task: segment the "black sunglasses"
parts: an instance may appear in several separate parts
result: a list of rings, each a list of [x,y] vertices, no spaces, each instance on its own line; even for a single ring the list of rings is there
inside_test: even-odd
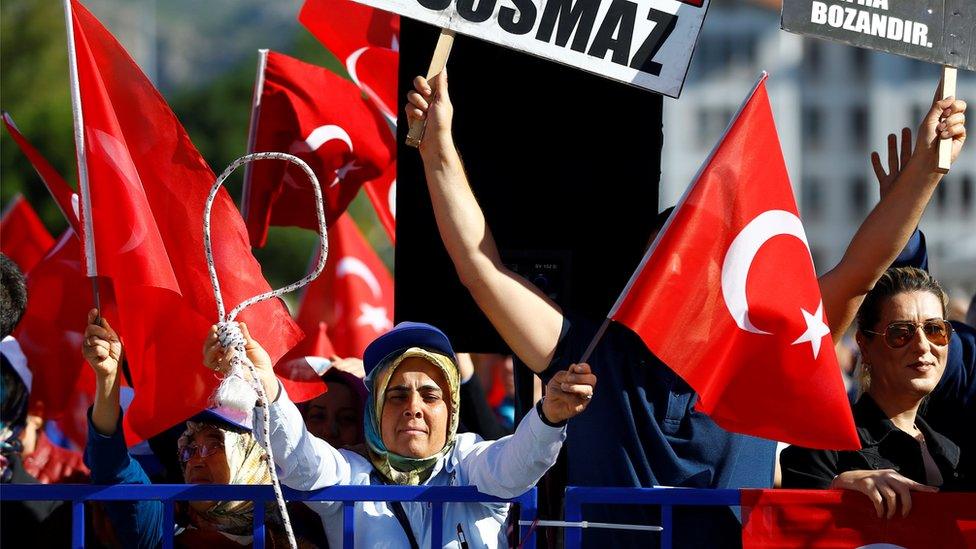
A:
[[[918,328],[922,328],[923,333],[930,343],[939,346],[944,346],[948,344],[952,331],[951,323],[943,319],[933,319],[918,323],[907,321],[897,321],[889,323],[883,332],[876,332],[868,330],[861,330],[865,333],[875,335],[882,335],[887,346],[893,349],[904,347],[912,340]]]

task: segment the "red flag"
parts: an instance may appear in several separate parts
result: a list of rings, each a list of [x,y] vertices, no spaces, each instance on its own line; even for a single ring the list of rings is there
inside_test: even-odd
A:
[[[3,120],[5,127],[29,161],[49,191],[67,221],[77,233],[81,232],[78,211],[78,197],[64,179],[51,165],[46,159],[20,132],[9,113],[3,112]]]
[[[54,244],[54,240],[36,213],[24,197],[17,194],[9,204],[0,219],[0,251],[16,263],[25,274],[33,268]]]
[[[327,334],[327,323],[318,321],[315,325],[305,325],[301,326],[306,335],[304,339],[278,362],[275,369],[278,376],[289,395],[290,399],[296,402],[302,402],[315,398],[326,391],[326,386],[319,377],[324,371],[325,361],[337,355]]]
[[[387,48],[365,47],[354,52],[346,61],[346,68],[352,79],[394,126],[397,120],[398,88],[398,52]]]
[[[297,319],[302,328],[318,326],[324,322],[328,327],[328,334],[338,356],[361,358],[366,346],[378,336],[392,328],[393,304],[393,280],[385,265],[363,236],[350,216],[346,214],[341,217],[329,231],[329,256],[326,268],[322,275],[307,287]]]
[[[976,546],[976,493],[934,493],[912,492],[912,509],[907,517],[901,517],[899,511],[893,519],[878,518],[874,506],[865,495],[855,491],[795,490],[742,490],[743,529],[742,538],[744,549],[829,547],[893,549],[900,548],[951,549]]]
[[[306,0],[298,17],[299,21],[328,49],[343,63],[356,51],[367,46],[397,50],[399,39],[399,18],[396,14],[380,10],[348,0]]]
[[[202,343],[210,326],[218,317],[203,249],[203,207],[215,177],[168,106],[113,36],[79,2],[72,0],[72,17],[91,202],[94,243],[99,273],[112,279],[118,308],[117,318],[106,315],[124,339],[136,396],[125,417],[128,436],[148,437],[203,409],[217,381],[200,363]],[[215,262],[227,309],[269,288],[249,247],[245,227],[229,195],[221,188],[214,203],[211,225]],[[301,337],[298,329],[279,300],[261,302],[239,315],[275,361],[285,354]]]
[[[652,352],[688,382],[700,395],[698,407],[726,429],[815,448],[855,449],[860,447],[835,355],[810,252],[798,214],[768,100],[764,75],[639,267],[611,314],[611,318],[634,329]]]
[[[14,334],[23,350],[34,377],[31,395],[32,406],[40,410],[45,418],[60,419],[64,413],[73,411],[71,401],[79,394],[91,395],[94,389],[92,372],[82,357],[81,348],[87,313],[93,304],[92,285],[86,275],[82,259],[80,240],[70,227],[58,240],[56,244],[27,276],[28,302],[26,311]],[[110,282],[101,279],[103,309],[108,313],[112,303]]]
[[[396,238],[396,181],[397,169],[395,160],[380,177],[368,182],[364,186],[367,195],[381,223],[388,235],[391,241],[395,246]]]
[[[306,161],[317,175],[323,188],[327,219],[330,225],[338,218],[355,196],[364,182],[379,177],[395,158],[395,142],[387,124],[379,113],[361,94],[355,85],[325,69],[270,51],[267,62],[254,151],[289,151]],[[297,167],[280,162],[265,161],[254,165],[245,190],[245,210],[251,242],[259,247],[265,243],[268,224],[317,229],[313,192],[303,172]]]

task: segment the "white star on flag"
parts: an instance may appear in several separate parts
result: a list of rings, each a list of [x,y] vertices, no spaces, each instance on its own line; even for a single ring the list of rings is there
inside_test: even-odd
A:
[[[354,159],[344,165],[337,170],[335,179],[330,186],[334,186],[344,179],[349,172],[360,169],[363,167],[356,164],[356,160]]]
[[[814,359],[817,359],[823,337],[830,334],[830,328],[822,321],[823,315],[823,303],[821,301],[815,313],[812,314],[801,308],[802,313],[808,329],[797,339],[791,345],[795,345],[806,342],[810,343],[812,347]]]
[[[376,333],[382,333],[394,326],[388,317],[385,307],[374,307],[363,302],[360,306],[361,315],[357,318],[356,323],[359,326],[370,326]]]

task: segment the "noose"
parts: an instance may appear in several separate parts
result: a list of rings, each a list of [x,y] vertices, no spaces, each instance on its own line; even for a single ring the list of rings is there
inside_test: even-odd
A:
[[[305,162],[290,154],[274,152],[248,154],[238,159],[228,166],[215,182],[207,199],[204,212],[204,241],[207,264],[214,291],[219,320],[217,324],[217,336],[224,349],[233,349],[229,363],[229,369],[211,398],[214,404],[249,413],[256,409],[261,411],[262,437],[258,439],[266,451],[265,458],[271,477],[277,505],[292,549],[297,546],[276,470],[270,440],[269,403],[263,387],[258,378],[255,366],[247,357],[245,347],[246,341],[235,320],[238,314],[250,305],[291,292],[308,284],[320,274],[324,267],[328,253],[327,232],[321,188],[316,176]],[[286,160],[299,166],[310,179],[315,195],[316,213],[319,227],[320,245],[317,264],[309,274],[297,282],[243,301],[226,315],[212,251],[210,220],[212,205],[218,191],[228,177],[239,167],[248,162],[265,159]],[[244,375],[244,367],[250,375],[249,381]]]

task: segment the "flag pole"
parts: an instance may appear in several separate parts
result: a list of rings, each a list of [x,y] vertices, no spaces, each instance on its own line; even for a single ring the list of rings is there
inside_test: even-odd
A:
[[[616,313],[636,280],[655,250],[662,236],[666,232],[678,211],[679,211],[704,170],[709,164],[727,135],[743,110],[769,75],[764,70],[750,92],[732,118],[719,139],[676,204],[674,210],[658,232],[650,246],[646,250],[640,262],[608,314],[606,319],[589,344],[580,361],[582,363],[587,361],[604,334],[612,318]]]
[[[258,49],[259,56],[252,100],[252,107],[250,119],[246,155],[255,152],[256,140],[261,107],[261,100],[265,78],[265,73],[269,49]],[[252,162],[244,165],[244,179],[240,209],[244,220],[248,219],[249,200],[252,171]]]
[[[83,118],[77,64],[72,7],[71,0],[63,0],[66,25],[70,91],[73,117],[74,137],[78,166],[79,193],[82,207],[84,250],[87,276],[91,279],[95,309],[99,309],[99,316],[101,316],[96,253],[94,244],[93,223],[86,151],[85,146]]]

